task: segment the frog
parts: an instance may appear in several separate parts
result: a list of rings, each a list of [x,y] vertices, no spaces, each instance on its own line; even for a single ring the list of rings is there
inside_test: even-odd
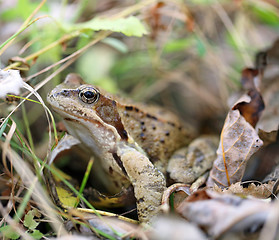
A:
[[[158,106],[141,103],[136,103],[132,100],[118,95],[112,94],[98,87],[85,83],[78,74],[72,73],[65,78],[64,82],[57,86],[48,94],[47,99],[52,108],[63,120],[67,131],[81,142],[82,147],[97,159],[93,166],[98,168],[98,175],[105,179],[104,186],[109,193],[117,193],[132,185],[136,202],[138,218],[142,222],[150,222],[159,212],[163,193],[167,187],[167,183],[170,178],[176,182],[190,183],[206,172],[212,165],[217,144],[216,139],[212,141],[207,137],[195,139],[197,135],[195,130],[190,124],[186,124],[173,113]],[[205,150],[199,150],[201,144]]]

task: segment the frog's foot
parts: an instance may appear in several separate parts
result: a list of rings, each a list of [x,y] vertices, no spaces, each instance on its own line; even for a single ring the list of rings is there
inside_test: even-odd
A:
[[[201,176],[213,166],[213,162],[216,158],[216,150],[218,146],[219,141],[217,137],[213,136],[201,136],[193,141],[188,147],[180,149],[176,151],[170,160],[167,170],[171,179],[175,182],[180,182],[184,183],[191,184]]]
[[[145,155],[131,147],[126,147],[124,152],[122,147],[117,151],[121,157],[122,162],[128,176],[134,188],[134,192],[136,200],[137,205],[138,217],[141,222],[150,222],[151,219],[159,213],[159,206],[161,205],[161,201],[163,193],[166,187],[166,182],[164,176],[150,161]]]

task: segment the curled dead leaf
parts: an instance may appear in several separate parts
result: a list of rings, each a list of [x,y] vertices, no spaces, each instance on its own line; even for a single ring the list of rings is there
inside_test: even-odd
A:
[[[72,146],[79,144],[80,144],[80,141],[76,138],[70,135],[66,134],[65,134],[61,140],[59,142],[57,146],[53,149],[51,153],[48,157],[48,164],[51,165],[54,161],[57,156],[62,152],[64,151],[72,148]]]
[[[264,108],[264,103],[260,93],[254,88],[253,90],[253,84],[249,84],[251,88],[246,95],[243,95],[235,104],[229,112],[226,119],[221,133],[219,146],[217,150],[217,157],[210,172],[210,175],[207,182],[208,187],[216,184],[221,187],[227,187],[234,183],[241,181],[246,167],[247,162],[252,155],[263,145],[263,141],[259,137],[254,127],[255,127]],[[250,78],[254,77],[256,73],[249,69],[243,72],[251,77]]]
[[[196,224],[201,228],[205,230],[209,236],[215,238],[222,237],[228,234],[234,233],[238,234],[245,231],[246,232],[254,233],[255,231],[260,229],[265,222],[270,212],[273,211],[273,203],[269,203],[258,199],[246,199],[233,195],[225,194],[221,194],[208,189],[206,190],[199,190],[193,194],[201,196],[195,201],[193,198],[191,202],[187,199],[178,207],[177,212],[190,222]]]
[[[250,102],[247,102],[243,101],[236,104],[234,106],[232,109],[232,110],[236,110],[238,109],[240,113],[245,119],[245,120],[249,123],[254,127],[255,127],[264,108],[264,103],[260,93],[256,90],[251,90],[246,94],[251,98]]]
[[[222,187],[226,187],[232,184],[241,180],[243,176],[245,169],[246,164],[252,154],[256,152],[263,144],[262,140],[258,136],[256,131],[245,119],[238,110],[231,110],[226,118],[224,126],[221,135],[219,146],[217,150],[217,157],[213,165],[207,184],[209,186],[213,186],[215,182],[217,185]]]

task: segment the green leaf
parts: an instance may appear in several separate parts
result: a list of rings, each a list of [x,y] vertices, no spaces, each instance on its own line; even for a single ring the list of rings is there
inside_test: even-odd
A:
[[[38,5],[38,2],[34,1],[26,0],[18,0],[17,3],[14,8],[11,8],[4,11],[1,15],[2,18],[7,21],[11,21],[11,20],[20,18],[23,20],[27,19],[29,16],[35,9]],[[44,5],[41,9],[41,11],[48,11],[48,9],[46,5]]]
[[[9,239],[17,239],[21,236],[9,225],[8,225],[1,227],[0,230],[5,237]]]
[[[5,130],[9,119],[6,119],[4,123],[2,123],[3,125],[0,130],[0,137],[2,137],[2,133],[3,134]]]
[[[277,11],[276,13],[277,9],[276,8],[272,9],[274,8],[267,9],[269,8],[262,8],[262,6],[260,6],[254,5],[256,6],[252,6],[254,14],[263,22],[270,25],[278,26],[279,22],[279,17]]]
[[[45,235],[38,230],[35,230],[31,233],[30,234],[31,236],[36,239],[40,239]]]
[[[114,48],[120,52],[123,53],[127,53],[128,51],[127,45],[126,45],[121,41],[115,38],[112,38],[109,37],[105,38],[102,42],[107,44]]]
[[[113,19],[115,20],[110,19],[100,18],[94,18],[87,22],[77,24],[69,25],[64,25],[64,26],[67,31],[80,30],[84,30],[89,29],[94,31],[107,30],[115,32],[119,32],[124,34],[128,36],[133,36],[140,37],[144,34],[148,34],[144,26],[136,17],[132,16],[131,16],[127,18]]]
[[[32,210],[30,211],[25,215],[24,220],[24,226],[28,228],[29,229],[33,230],[37,227],[39,223],[37,223],[34,219],[34,213]]]

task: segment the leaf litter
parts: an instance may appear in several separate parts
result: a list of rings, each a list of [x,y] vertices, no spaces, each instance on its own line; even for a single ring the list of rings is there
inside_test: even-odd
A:
[[[225,121],[223,129],[221,133],[219,146],[217,152],[217,157],[210,172],[206,188],[194,192],[186,197],[176,209],[179,214],[188,221],[198,226],[206,232],[207,236],[211,237],[215,239],[220,237],[240,239],[259,239],[257,238],[266,239],[264,233],[274,239],[278,230],[278,218],[274,211],[278,208],[278,200],[272,202],[271,199],[277,199],[279,176],[278,165],[268,178],[262,182],[254,181],[241,182],[246,168],[246,164],[253,154],[257,152],[263,145],[267,146],[278,143],[278,128],[279,122],[276,116],[278,101],[274,100],[278,97],[278,89],[274,84],[279,84],[276,80],[272,85],[272,89],[268,87],[268,97],[261,95],[262,83],[261,83],[266,65],[263,60],[262,66],[257,69],[245,68],[242,73],[242,84],[243,88],[246,92],[233,106],[229,112]],[[271,131],[258,130],[257,125],[259,121],[263,125],[261,121],[261,115],[267,116],[264,121],[273,122]],[[270,114],[265,114],[264,106],[267,105],[267,112]],[[181,191],[182,186],[179,186],[176,190]],[[265,104],[263,99],[269,99]],[[272,61],[275,62],[275,57],[273,56]],[[268,228],[273,230],[269,233]],[[269,48],[266,53],[271,52]],[[275,151],[278,157],[278,150]],[[164,199],[165,203],[169,200]]]

